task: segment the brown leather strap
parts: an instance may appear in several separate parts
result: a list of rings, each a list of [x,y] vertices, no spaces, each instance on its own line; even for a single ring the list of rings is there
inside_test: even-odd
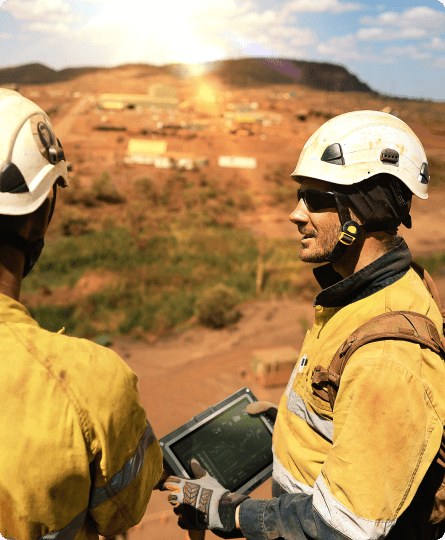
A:
[[[415,271],[421,278],[425,286],[430,293],[440,310],[443,317],[445,314],[442,308],[440,296],[434,281],[428,272],[421,266],[417,262],[412,261],[411,266]]]
[[[360,347],[371,342],[392,339],[397,339],[420,344],[427,347],[445,358],[445,351],[435,324],[427,317],[420,314],[408,311],[386,312],[365,323],[361,326],[344,341],[335,354],[328,369],[318,365],[314,370],[312,378],[312,385],[314,393],[324,400],[329,402],[333,408],[344,369],[351,355]]]

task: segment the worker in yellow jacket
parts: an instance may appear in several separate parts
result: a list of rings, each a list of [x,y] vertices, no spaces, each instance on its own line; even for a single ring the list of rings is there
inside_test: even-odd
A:
[[[439,468],[438,484],[418,489],[439,454],[445,423],[445,361],[429,348],[404,340],[384,340],[368,343],[354,352],[345,367],[334,408],[315,391],[312,377],[316,366],[328,368],[338,348],[357,328],[378,315],[393,311],[410,311],[430,317],[442,338],[442,317],[438,307],[420,278],[410,265],[412,258],[406,243],[397,233],[400,224],[411,227],[410,211],[412,194],[426,200],[429,181],[427,158],[420,141],[404,121],[383,112],[357,111],[336,117],[320,127],[305,145],[292,176],[300,184],[296,196],[298,204],[290,217],[302,236],[301,260],[313,263],[327,263],[313,270],[322,290],[315,298],[315,323],[305,338],[297,364],[280,402],[273,435],[273,498],[267,501],[231,495],[208,476],[190,480],[202,489],[194,498],[197,512],[193,515],[183,494],[188,482],[180,483],[174,477],[165,481],[164,488],[172,492],[168,497],[186,528],[198,528],[204,521],[209,529],[226,532],[226,538],[243,536],[249,539],[324,540],[434,540],[445,532],[444,521],[438,525],[427,523],[436,491],[444,477],[445,468]]]
[[[144,514],[153,488],[158,481],[162,470],[161,450],[141,404],[137,389],[137,377],[117,354],[89,341],[46,331],[39,326],[19,300],[21,282],[36,262],[43,247],[43,239],[54,209],[57,188],[68,186],[66,161],[60,141],[56,138],[49,119],[42,109],[16,92],[0,88],[0,350],[2,411],[0,417],[0,532],[3,537],[21,540],[98,539],[99,534],[107,537],[122,533],[139,522]]]

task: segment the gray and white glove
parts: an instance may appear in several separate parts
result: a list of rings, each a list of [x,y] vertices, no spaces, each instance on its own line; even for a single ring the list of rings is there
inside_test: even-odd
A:
[[[267,401],[258,401],[250,403],[246,407],[246,411],[249,415],[253,416],[257,416],[261,414],[265,414],[266,415],[275,422],[277,416],[278,408],[275,404]]]
[[[195,479],[189,479],[173,476],[168,477],[160,490],[167,490],[171,492],[168,497],[168,501],[175,507],[174,511],[179,517],[178,524],[181,528],[190,530],[213,529],[223,532],[231,532],[236,528],[235,519],[236,507],[249,496],[233,493],[226,489],[204,469],[200,465],[197,460],[191,459],[191,466]]]

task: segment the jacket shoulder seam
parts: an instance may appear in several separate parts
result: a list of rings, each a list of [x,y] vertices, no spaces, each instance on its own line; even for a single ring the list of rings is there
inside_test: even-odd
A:
[[[76,397],[66,383],[58,377],[50,361],[46,358],[42,359],[39,354],[37,354],[29,349],[26,343],[22,339],[20,335],[15,332],[10,323],[5,323],[5,325],[21,345],[25,348],[29,355],[36,359],[50,374],[57,382],[66,395],[68,400],[75,409],[79,424],[87,442],[89,447],[89,451],[92,452],[92,439],[90,427],[91,423],[87,412],[82,409]]]

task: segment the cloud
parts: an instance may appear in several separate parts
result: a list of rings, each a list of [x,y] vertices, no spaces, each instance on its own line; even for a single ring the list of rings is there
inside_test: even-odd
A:
[[[315,31],[310,28],[301,28],[281,26],[271,27],[268,32],[270,36],[279,37],[281,38],[290,39],[290,44],[293,46],[297,46],[302,47],[314,45],[318,43],[318,37]]]
[[[3,10],[9,12],[15,19],[22,20],[26,20],[41,21],[47,23],[56,23],[61,22],[68,23],[80,20],[81,16],[73,14],[71,9],[71,5],[68,1],[64,0],[7,0],[2,7]]]
[[[421,60],[431,59],[431,54],[427,52],[423,52],[419,51],[414,45],[409,45],[404,47],[391,47],[385,50],[385,54],[397,56],[407,56],[412,59]]]
[[[338,0],[292,0],[283,4],[283,11],[286,15],[290,13],[322,13],[327,12],[336,14],[341,13],[360,10],[363,6],[359,3],[353,2],[342,2]]]
[[[442,38],[435,36],[437,37],[433,37],[429,43],[425,43],[424,42],[423,47],[431,50],[437,50],[435,51],[445,50],[445,40],[441,39]]]
[[[442,11],[435,10],[426,6],[419,6],[408,9],[401,13],[391,12],[385,12],[376,17],[360,17],[360,23],[364,25],[377,26],[393,26],[401,28],[413,27],[418,28],[442,28],[445,24],[445,13]]]
[[[8,40],[13,38],[13,35],[11,34],[6,33],[2,33],[1,35],[0,33],[0,39],[3,39]]]
[[[357,47],[357,39],[355,35],[351,34],[344,36],[332,38],[325,43],[320,43],[317,47],[317,52],[323,56],[334,59],[338,62],[347,61],[354,61],[387,64],[392,64],[395,60],[387,56],[360,51]]]
[[[357,33],[357,39],[361,41],[382,41],[413,40],[426,38],[435,33],[441,33],[445,28],[445,13],[425,6],[418,6],[413,8],[407,9],[401,13],[387,11],[375,17],[361,17],[359,22],[363,25],[369,25],[369,28],[361,28]]]
[[[373,27],[369,28],[361,28],[357,33],[357,39],[361,41],[390,41],[403,40],[420,39],[428,37],[429,33],[427,29],[423,28],[419,28],[409,27],[396,30],[391,28]]]

